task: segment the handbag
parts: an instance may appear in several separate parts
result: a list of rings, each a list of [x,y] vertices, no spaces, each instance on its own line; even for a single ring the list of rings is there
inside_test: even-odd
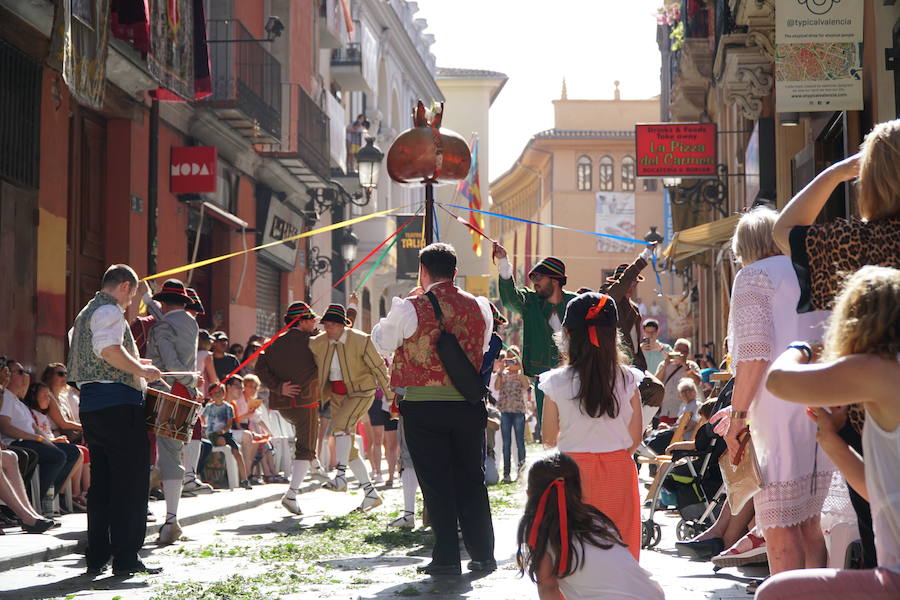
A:
[[[665,389],[663,384],[653,375],[649,371],[645,371],[643,379],[639,385],[639,389],[642,406],[659,408],[662,404],[665,396]]]
[[[724,452],[719,458],[719,464],[722,476],[726,487],[728,500],[730,505],[732,514],[737,514],[754,495],[761,490],[762,484],[761,473],[750,433],[749,427],[745,427],[737,436],[739,444],[738,450],[732,461],[728,452]]]
[[[437,353],[451,381],[456,389],[470,404],[475,405],[483,404],[488,391],[477,368],[471,362],[454,334],[446,331],[444,323],[444,316],[436,298],[431,291],[425,294],[429,299],[433,307],[439,324],[440,332],[437,342]]]

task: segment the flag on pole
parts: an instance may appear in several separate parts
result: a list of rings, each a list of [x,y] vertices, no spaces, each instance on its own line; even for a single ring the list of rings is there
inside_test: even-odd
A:
[[[474,137],[472,142],[471,149],[471,166],[466,178],[459,183],[457,189],[457,193],[462,195],[467,199],[469,208],[476,210],[482,210],[482,204],[480,190],[480,184],[478,164],[478,138]],[[469,219],[469,223],[480,230],[484,230],[484,219],[481,213],[470,212]],[[473,230],[471,234],[473,243],[473,250],[477,256],[481,256],[481,235],[477,233]]]

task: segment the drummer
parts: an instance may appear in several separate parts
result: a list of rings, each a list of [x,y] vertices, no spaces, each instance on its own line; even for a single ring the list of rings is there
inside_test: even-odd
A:
[[[111,558],[114,575],[125,576],[138,572],[160,573],[163,569],[144,566],[138,555],[145,538],[149,483],[149,444],[144,423],[143,392],[145,381],[159,380],[161,372],[146,360],[140,359],[135,342],[123,314],[136,295],[138,279],[133,269],[125,264],[114,264],[108,268],[102,279],[101,288],[78,314],[69,333],[70,349],[67,368],[70,378],[80,390],[80,415],[92,461],[91,467],[92,483],[87,505],[88,526],[86,558],[88,576],[96,576],[102,573]]]
[[[147,347],[147,355],[161,371],[179,373],[173,376],[163,378],[169,386],[154,386],[167,392],[171,385],[171,393],[183,398],[192,399],[197,395],[196,355],[199,327],[194,317],[184,310],[192,301],[183,283],[177,279],[168,279],[152,298],[160,303],[163,319],[150,331]],[[181,538],[182,530],[177,519],[177,511],[182,489],[185,472],[182,461],[183,442],[157,433],[158,458],[157,462],[166,503],[166,519],[159,532],[157,543],[162,546],[171,544]]]

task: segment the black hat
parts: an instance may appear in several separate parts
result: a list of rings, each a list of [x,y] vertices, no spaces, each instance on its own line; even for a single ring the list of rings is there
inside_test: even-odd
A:
[[[304,302],[298,301],[291,304],[288,308],[285,314],[285,318],[293,320],[293,319],[298,318],[301,320],[308,320],[317,318],[317,315],[312,310],[308,304]]]
[[[615,271],[612,276],[607,277],[606,281],[610,283],[614,283],[620,280],[629,266],[631,266],[627,263],[624,263],[617,266]],[[641,282],[646,279],[641,275],[636,276],[636,282]]]
[[[184,305],[188,305],[193,301],[187,293],[185,286],[180,280],[172,278],[165,281],[159,292],[152,296],[153,299],[162,302]]]
[[[589,292],[575,297],[567,305],[563,322],[563,326],[570,330],[577,330],[592,327],[615,327],[618,322],[618,317],[616,303],[611,296],[597,292]]]
[[[193,288],[186,288],[187,295],[191,298],[191,302],[186,306],[186,309],[195,311],[199,314],[205,314],[205,310],[201,300],[197,291]]]
[[[499,325],[504,325],[508,324],[507,318],[501,314],[495,304],[491,301],[490,305],[493,319],[495,327]]]
[[[320,320],[320,322],[333,322],[348,326],[353,323],[346,317],[346,310],[344,306],[340,304],[330,304]]]
[[[577,290],[576,294],[580,294],[589,293],[593,291],[591,288],[586,287],[582,287]]]

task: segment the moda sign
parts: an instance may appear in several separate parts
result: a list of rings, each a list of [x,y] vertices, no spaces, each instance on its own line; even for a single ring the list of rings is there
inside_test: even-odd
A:
[[[170,161],[170,191],[175,194],[200,193],[215,193],[216,187],[217,148],[209,146],[191,146],[187,147],[172,147]]]
[[[716,175],[717,153],[716,145],[717,135],[716,125],[711,123],[656,123],[656,124],[635,124],[636,172],[637,177],[711,177]]]

